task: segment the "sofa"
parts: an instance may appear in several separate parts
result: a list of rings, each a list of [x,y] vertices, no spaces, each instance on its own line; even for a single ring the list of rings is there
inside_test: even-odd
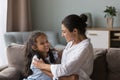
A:
[[[102,49],[96,48],[98,49],[94,49],[94,65],[93,72],[91,76],[91,79],[94,80],[120,80],[120,63],[119,65],[120,57],[120,48],[116,48]],[[8,35],[12,33],[7,33],[5,34],[5,38],[6,40],[4,41],[8,41],[6,42],[7,51],[8,65],[0,66],[0,80],[22,80],[22,78],[24,77],[25,59],[25,55],[24,57],[25,51],[25,46],[23,44],[17,43],[19,42],[13,43],[11,44],[9,41],[12,40],[13,42],[13,36],[12,38],[8,38]],[[57,41],[56,44],[50,44],[54,47],[58,49],[63,49],[64,47],[64,45],[63,44],[59,44]],[[48,40],[53,39],[53,38],[48,38]],[[53,32],[48,33],[52,35]],[[17,35],[16,37],[18,37],[17,39],[20,37],[20,34],[19,37]],[[54,37],[55,37],[56,32],[55,34],[54,32]],[[26,35],[25,39],[27,37]],[[56,40],[58,39],[57,37]],[[24,38],[23,40],[25,40]],[[24,35],[25,37],[25,34]],[[15,42],[15,39],[14,40]]]
[[[94,65],[93,72],[91,76],[92,80],[120,80],[120,62],[119,64],[120,58],[120,48],[111,48],[107,49],[94,49],[94,55],[95,53],[94,60]]]

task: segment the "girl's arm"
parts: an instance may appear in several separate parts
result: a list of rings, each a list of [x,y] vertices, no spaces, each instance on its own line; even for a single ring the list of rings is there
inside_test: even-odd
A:
[[[79,80],[79,76],[77,74],[73,74],[69,76],[65,76],[59,77],[59,80]]]
[[[40,70],[47,75],[52,78],[53,76],[51,72],[44,70]]]

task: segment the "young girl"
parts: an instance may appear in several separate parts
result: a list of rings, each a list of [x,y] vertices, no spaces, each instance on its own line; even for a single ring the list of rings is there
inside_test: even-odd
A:
[[[39,69],[35,67],[32,63],[34,60],[34,58],[38,59],[42,59],[46,64],[53,64],[57,62],[58,55],[57,54],[55,50],[50,49],[50,45],[48,41],[47,36],[43,33],[38,31],[34,31],[36,32],[33,32],[29,38],[29,39],[26,45],[26,55],[25,55],[27,59],[26,71],[25,76],[28,78],[22,80],[52,80],[52,78],[45,74]]]

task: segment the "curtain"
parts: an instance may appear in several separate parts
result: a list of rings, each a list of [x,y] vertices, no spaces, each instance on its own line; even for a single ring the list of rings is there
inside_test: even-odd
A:
[[[32,26],[31,23],[31,19],[30,4],[30,0],[8,0],[8,4],[7,17],[7,32],[23,31],[30,31]]]

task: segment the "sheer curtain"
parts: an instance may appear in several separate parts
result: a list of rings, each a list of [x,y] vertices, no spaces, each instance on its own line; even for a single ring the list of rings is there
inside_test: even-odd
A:
[[[7,64],[7,62],[6,51],[4,42],[3,35],[6,31],[6,23],[7,9],[7,0],[0,0],[0,66]]]

